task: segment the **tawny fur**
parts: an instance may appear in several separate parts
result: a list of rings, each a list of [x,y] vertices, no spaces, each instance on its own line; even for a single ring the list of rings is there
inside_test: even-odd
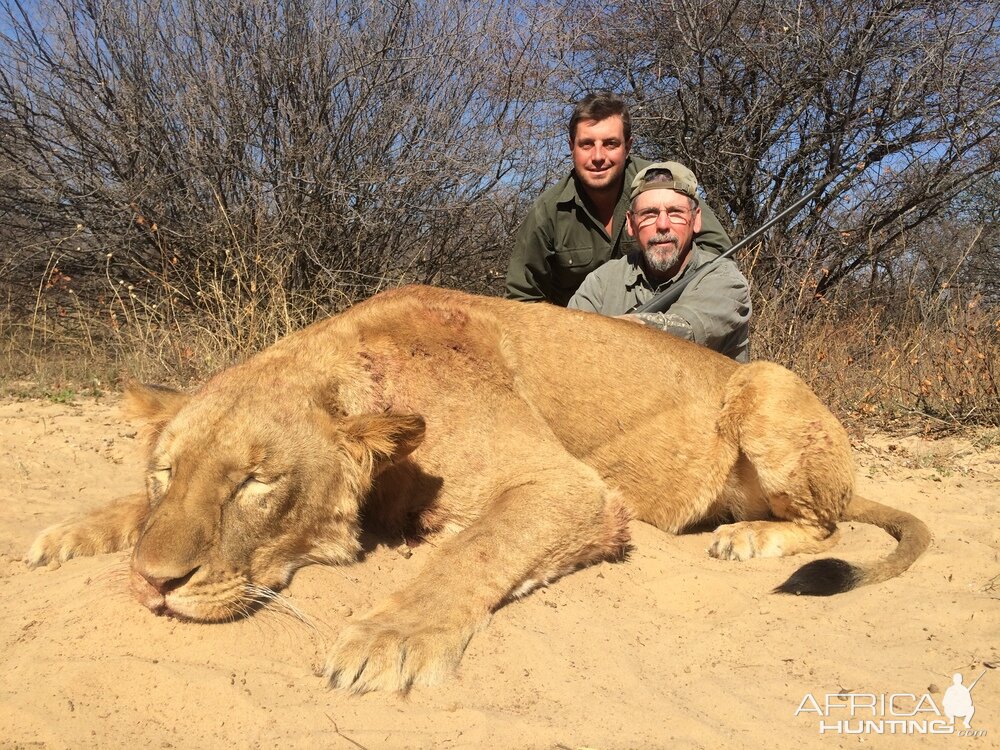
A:
[[[414,525],[416,532],[451,531],[415,581],[343,629],[326,665],[331,684],[355,690],[400,690],[439,679],[457,665],[468,641],[498,605],[584,565],[620,555],[628,540],[627,523],[632,516],[672,533],[709,521],[721,523],[709,553],[727,560],[820,551],[834,544],[837,522],[848,518],[880,525],[902,542],[887,560],[860,569],[838,562],[838,582],[824,593],[792,578],[782,590],[822,594],[895,576],[910,565],[930,542],[925,526],[913,517],[856,497],[849,439],[841,426],[796,375],[771,363],[741,365],[698,346],[626,322],[545,305],[526,305],[413,286],[383,294],[286,338],[243,364],[222,372],[192,395],[136,385],[129,390],[129,409],[149,426],[147,492],[42,532],[27,556],[31,564],[134,546],[131,583],[136,597],[153,611],[207,622],[239,617],[309,562],[349,563],[357,557],[362,518],[383,526]]]

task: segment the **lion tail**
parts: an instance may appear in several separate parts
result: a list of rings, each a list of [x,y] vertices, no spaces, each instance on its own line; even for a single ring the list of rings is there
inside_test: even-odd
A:
[[[872,524],[884,530],[898,541],[896,548],[884,558],[872,564],[857,565],[835,558],[820,559],[804,565],[774,591],[778,593],[787,593],[817,596],[827,596],[848,591],[861,586],[879,583],[901,574],[927,549],[931,540],[930,531],[922,521],[910,514],[855,495],[846,510],[842,520]]]

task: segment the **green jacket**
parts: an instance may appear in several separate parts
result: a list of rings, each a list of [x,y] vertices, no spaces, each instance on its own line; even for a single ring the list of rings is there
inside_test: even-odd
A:
[[[577,184],[574,171],[558,183],[544,192],[534,204],[519,228],[507,274],[506,285],[506,298],[522,301],[546,301],[565,306],[588,274],[608,261],[625,255],[636,247],[625,229],[625,216],[629,206],[628,194],[624,187],[630,185],[637,172],[652,162],[632,156],[626,162],[623,189],[615,209],[611,237],[605,230],[603,223],[595,219]],[[732,246],[731,241],[709,206],[700,200],[702,215],[702,230],[696,237],[700,247],[718,254]]]

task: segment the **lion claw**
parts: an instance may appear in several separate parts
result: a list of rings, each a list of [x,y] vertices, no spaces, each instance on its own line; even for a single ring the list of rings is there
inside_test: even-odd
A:
[[[57,567],[62,563],[76,557],[83,557],[118,551],[130,540],[121,534],[106,530],[102,526],[90,522],[86,519],[74,519],[50,526],[42,531],[35,539],[24,558],[29,567],[36,567],[47,564]]]
[[[454,671],[472,634],[458,632],[432,626],[421,626],[410,629],[395,623],[392,617],[374,616],[346,626],[334,645],[324,673],[324,678],[332,687],[349,690],[357,694],[375,691],[407,692],[414,684],[427,685],[437,684]]]

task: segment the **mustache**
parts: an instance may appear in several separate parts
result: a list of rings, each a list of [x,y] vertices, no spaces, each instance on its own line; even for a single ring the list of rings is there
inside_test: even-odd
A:
[[[657,233],[649,239],[649,245],[670,244],[675,246],[679,246],[679,237],[672,233]]]

